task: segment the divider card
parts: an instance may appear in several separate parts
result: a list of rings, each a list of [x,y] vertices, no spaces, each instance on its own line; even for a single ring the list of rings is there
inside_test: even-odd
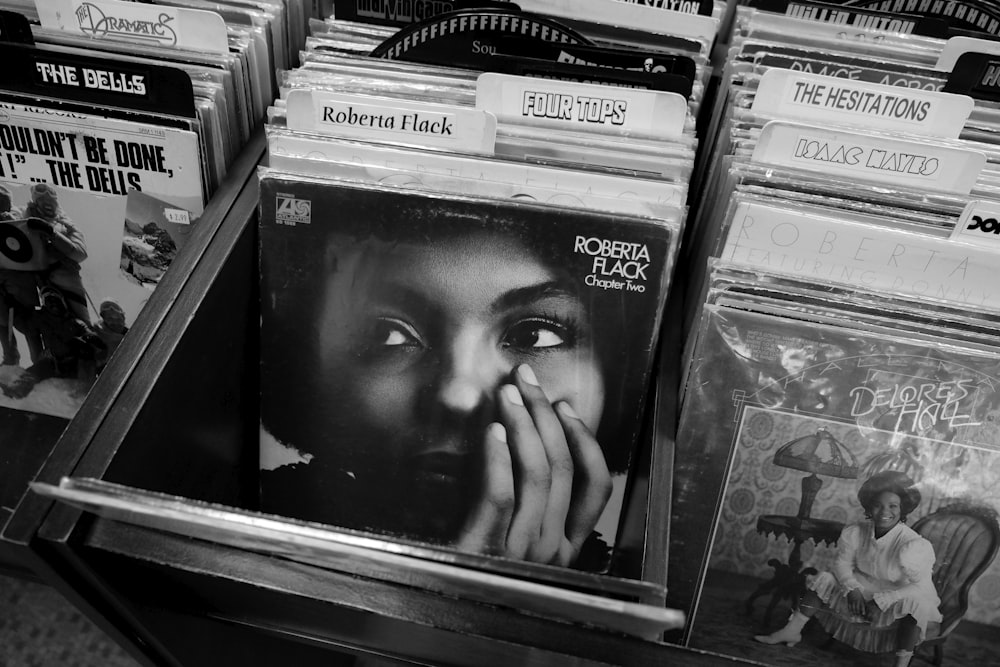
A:
[[[1000,311],[1000,288],[994,289],[998,258],[996,251],[962,243],[952,243],[941,237],[888,228],[868,223],[848,221],[831,216],[827,217],[754,202],[741,202],[736,206],[720,258],[735,263],[827,282],[861,286],[946,301],[975,308]]]
[[[979,151],[844,130],[830,130],[818,127],[781,121],[770,121],[762,129],[751,159],[755,163],[789,167],[853,178],[862,182],[891,184],[912,188],[969,195],[986,163],[986,155]]]
[[[653,75],[652,84],[647,87],[657,90],[666,90],[681,93],[686,99],[691,97],[693,84],[696,78],[696,66],[693,59],[688,56],[661,53],[653,50],[623,49],[609,47],[574,44],[554,43],[516,37],[501,40],[496,44],[497,54],[594,68],[617,69]],[[677,78],[683,79],[684,84],[675,83]]]
[[[286,99],[286,121],[288,129],[389,143],[400,143],[443,148],[457,152],[493,154],[496,139],[496,116],[486,111],[447,105],[407,101],[399,98],[384,98],[372,96],[344,94],[327,91],[295,89],[289,92]]]
[[[966,52],[960,55],[952,72],[948,75],[944,91],[968,95],[977,100],[995,103],[1000,101],[1000,54]]]
[[[224,54],[229,52],[227,29],[221,16],[216,12],[116,0],[35,0],[41,26],[85,35],[97,39],[106,39]]]
[[[994,40],[963,36],[954,36],[947,41],[939,56],[935,69],[950,72],[956,71],[956,66],[960,58],[966,53],[993,55],[1000,55],[1000,43]]]
[[[613,27],[639,31],[650,34],[665,34],[696,39],[711,44],[718,30],[719,19],[694,13],[670,10],[638,3],[622,2],[618,0],[518,0],[517,4],[525,11],[546,14],[573,22],[582,21]]]
[[[0,88],[39,97],[69,100],[93,105],[98,109],[109,107],[155,113],[193,119],[196,115],[192,83],[189,75],[180,69],[168,66],[120,61],[107,57],[72,55],[20,45],[0,43],[0,60],[3,64],[4,75]]]
[[[957,139],[974,107],[973,98],[964,95],[905,89],[899,87],[848,80],[833,80],[825,75],[770,69],[762,75],[750,110],[761,115],[826,125],[846,125],[911,134]]]
[[[903,11],[907,14],[931,18],[938,18],[948,23],[949,31],[967,31],[992,36],[1000,35],[1000,12],[994,4],[973,0],[952,0],[940,2],[902,2],[882,0],[851,0],[851,8],[878,10]]]
[[[16,11],[4,10],[0,10],[0,41],[24,44],[30,45],[34,43],[33,37],[31,29],[31,25],[23,14]]]
[[[782,14],[790,18],[817,23],[828,24],[842,30],[852,29],[885,31],[900,34],[909,34],[945,38],[948,33],[948,24],[944,19],[908,13],[909,5],[901,12],[881,11],[881,5],[869,8],[832,2],[814,2],[807,0],[744,0],[741,5],[768,12]]]
[[[1000,202],[993,200],[972,200],[966,205],[960,218],[956,224],[951,235],[951,240],[975,245],[993,252],[1000,252]],[[1000,262],[1000,254],[994,259]]]
[[[914,66],[830,53],[817,54],[811,51],[776,47],[762,47],[753,56],[754,65],[764,68],[776,68],[819,75],[905,88],[929,91],[942,91],[947,80],[943,73],[926,70],[919,70]]]
[[[633,90],[609,86],[504,75],[488,72],[477,77],[476,108],[492,112],[502,122],[595,132],[614,135],[664,139],[678,137],[684,133],[688,114],[687,101],[680,94],[645,90]]]
[[[711,0],[619,0],[624,2],[646,6],[654,7],[658,9],[690,14],[696,14],[704,16],[713,16],[714,2]]]

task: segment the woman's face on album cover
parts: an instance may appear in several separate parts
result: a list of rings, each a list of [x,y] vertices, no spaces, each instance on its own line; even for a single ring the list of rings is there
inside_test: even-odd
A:
[[[901,515],[901,499],[897,494],[891,491],[884,491],[874,498],[869,509],[877,534],[883,534],[892,528],[900,521]]]
[[[535,372],[550,401],[567,400],[592,430],[598,428],[604,401],[604,385],[586,309],[571,287],[520,245],[505,239],[479,235],[460,239],[446,239],[425,245],[405,244],[347,257],[339,263],[344,269],[328,283],[321,355],[324,368],[337,368],[356,394],[351,400],[364,422],[398,433],[427,434],[427,423],[452,424],[457,417],[466,426],[472,421],[483,427],[492,419],[492,395],[518,364],[527,363]],[[383,446],[408,448],[412,443],[392,441]],[[449,440],[444,447],[459,450],[466,445]],[[443,444],[436,438],[435,449]]]
[[[591,432],[596,432],[604,407],[605,386],[586,308],[570,285],[521,245],[506,238],[477,234],[465,237],[438,239],[426,244],[364,245],[336,250],[334,270],[327,284],[319,326],[319,357],[325,383],[324,396],[330,411],[343,415],[334,428],[342,436],[326,455],[337,457],[340,467],[395,469],[396,474],[383,477],[425,480],[420,492],[436,493],[439,487],[471,483],[458,477],[477,476],[474,462],[488,424],[497,420],[498,387],[511,381],[512,370],[523,364],[531,366],[549,402],[567,401]]]

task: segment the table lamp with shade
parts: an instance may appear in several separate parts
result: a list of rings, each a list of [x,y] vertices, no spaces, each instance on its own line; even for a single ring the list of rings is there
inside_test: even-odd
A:
[[[810,473],[801,480],[802,493],[797,515],[763,515],[758,518],[756,528],[759,533],[785,536],[794,544],[786,565],[773,558],[769,562],[775,569],[774,577],[759,586],[745,603],[748,614],[756,598],[772,591],[772,599],[766,610],[762,627],[768,627],[771,612],[780,599],[798,600],[805,586],[805,576],[817,572],[812,568],[802,569],[801,546],[807,540],[814,540],[817,544],[824,542],[832,546],[836,544],[843,526],[842,522],[811,518],[812,507],[823,484],[820,475],[845,479],[857,479],[859,472],[859,464],[854,454],[828,432],[825,427],[820,426],[815,433],[796,438],[779,447],[773,457],[773,463],[778,466]]]

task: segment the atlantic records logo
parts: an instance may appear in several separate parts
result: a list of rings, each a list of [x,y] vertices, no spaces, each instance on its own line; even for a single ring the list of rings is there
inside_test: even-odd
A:
[[[276,208],[275,219],[277,224],[292,226],[299,224],[311,224],[311,201],[296,198],[288,196],[276,195]]]
[[[132,19],[108,15],[100,8],[90,3],[83,2],[76,11],[76,17],[82,32],[93,37],[123,37],[133,40],[138,39],[162,45],[172,46],[177,44],[177,35],[169,23],[175,19],[167,13],[160,13],[154,20]]]

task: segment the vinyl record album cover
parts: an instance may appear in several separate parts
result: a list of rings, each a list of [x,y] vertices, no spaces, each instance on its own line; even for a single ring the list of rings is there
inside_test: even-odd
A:
[[[178,248],[164,214],[189,225],[204,208],[198,138],[190,131],[61,111],[55,108],[5,104],[0,111],[0,310],[0,406],[72,418],[141,309]]]
[[[270,174],[261,181],[261,329],[262,511],[455,547],[459,550],[602,571],[614,544],[624,484],[643,415],[643,404],[673,255],[675,228],[633,217],[499,200],[489,201]]]
[[[864,519],[857,493],[868,479],[887,472],[905,474],[924,498],[911,512],[910,524],[956,505],[975,505],[984,516],[1000,510],[994,481],[1000,468],[1000,362],[993,350],[964,347],[942,339],[923,339],[807,322],[707,305],[688,381],[679,432],[672,521],[669,594],[690,611],[689,644],[718,650],[723,645],[743,655],[755,648],[754,632],[766,634],[782,626],[789,602],[800,597],[818,574],[832,569],[843,529]],[[986,624],[995,622],[982,593],[973,589],[970,614]],[[739,608],[744,627],[739,638],[719,639],[735,632],[722,621]],[[995,579],[1000,563],[986,563]],[[873,642],[866,651],[889,650]]]

